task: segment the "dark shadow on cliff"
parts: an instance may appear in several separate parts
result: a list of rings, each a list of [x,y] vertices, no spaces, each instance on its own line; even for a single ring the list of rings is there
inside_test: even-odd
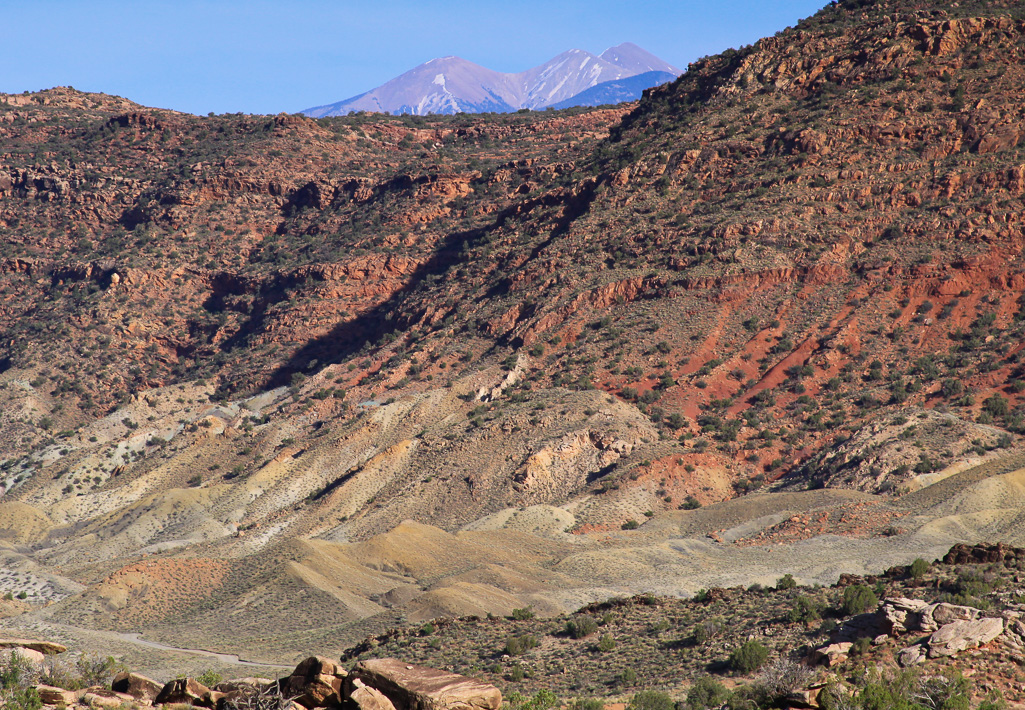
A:
[[[475,229],[453,233],[442,239],[428,259],[409,276],[404,286],[397,290],[384,302],[349,320],[339,323],[326,335],[312,339],[300,348],[284,363],[272,372],[261,386],[267,389],[291,384],[295,373],[310,374],[384,344],[391,333],[402,332],[414,325],[423,317],[426,301],[415,302],[430,297],[429,287],[460,266],[471,266],[472,252],[490,233],[503,227],[508,221],[526,216],[537,206],[550,206],[554,203],[564,207],[564,213],[540,245],[532,249],[532,258],[567,231],[572,222],[588,210],[595,196],[597,183],[591,183],[579,194],[545,195],[528,204],[520,203],[504,210],[489,224]],[[225,343],[225,351],[244,346],[249,334],[261,330],[266,326],[267,302],[275,297],[268,291],[236,337]],[[508,291],[510,281],[501,277],[481,298],[486,299],[502,295]],[[275,294],[284,285],[276,282],[268,287]],[[500,338],[495,345],[506,344]]]

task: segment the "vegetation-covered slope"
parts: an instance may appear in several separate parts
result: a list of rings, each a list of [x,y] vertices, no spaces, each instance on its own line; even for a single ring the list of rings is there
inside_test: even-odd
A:
[[[2,501],[0,523],[17,576],[9,584],[56,603],[33,618],[79,627],[102,626],[291,658],[296,634],[335,634],[336,644],[407,617],[499,613],[529,602],[552,614],[628,590],[686,595],[701,586],[765,582],[789,571],[809,581],[832,582],[840,571],[877,572],[964,540],[1017,540],[1023,369],[1022,160],[1025,21],[1014,3],[844,2],[755,45],[697,61],[682,78],[628,107],[472,117],[197,117],[147,109],[118,98],[59,89],[0,100],[0,223],[4,238],[0,280]],[[777,560],[755,548],[769,541],[787,543]],[[286,617],[297,597],[309,604],[304,620]]]

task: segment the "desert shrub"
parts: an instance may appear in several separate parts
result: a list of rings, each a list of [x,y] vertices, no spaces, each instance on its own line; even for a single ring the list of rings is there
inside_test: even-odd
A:
[[[240,692],[224,702],[224,710],[291,710],[294,706],[291,700],[282,695],[280,691],[269,690],[265,691],[254,685],[241,687]]]
[[[821,706],[826,710],[832,710],[846,707],[863,708],[867,710],[919,710],[923,708],[934,708],[946,710],[966,710],[970,707],[971,687],[970,682],[958,673],[949,671],[941,675],[926,676],[914,669],[892,673],[873,672],[867,676],[853,698],[836,689],[831,689],[829,694],[834,697]]]
[[[71,690],[77,690],[83,687],[82,679],[75,665],[65,658],[47,655],[40,669],[39,682],[46,685]]]
[[[566,622],[565,630],[567,635],[575,639],[583,638],[596,632],[598,627],[597,622],[591,617],[585,616],[577,619],[573,619]]]
[[[642,690],[635,694],[628,705],[626,710],[675,710],[676,705],[672,698],[666,693],[660,691],[650,690]]]
[[[806,686],[814,679],[815,673],[812,669],[805,665],[788,658],[781,658],[765,666],[760,674],[759,683],[770,698],[777,699],[782,698],[795,691]]]
[[[16,651],[0,660],[0,689],[8,689],[27,686],[35,681],[37,673],[33,663]]]
[[[796,581],[790,573],[787,573],[777,581],[775,588],[779,591],[787,590],[795,588],[797,585]]]
[[[639,527],[639,523],[635,520],[632,519],[622,524],[621,528],[624,530],[631,530],[635,529]]]
[[[913,578],[917,580],[922,578],[929,569],[929,565],[923,558],[918,558],[910,565],[910,573]]]
[[[685,706],[688,710],[704,710],[721,707],[730,698],[730,692],[724,685],[710,676],[702,676],[690,688],[686,697]]]
[[[37,680],[38,672],[30,661],[16,652],[0,661],[0,706],[6,710],[40,710],[42,704],[37,692],[31,685]]]
[[[706,620],[695,626],[692,637],[696,645],[703,645],[707,643],[717,636],[721,631],[721,625],[715,620]]]
[[[537,639],[533,634],[527,634],[511,637],[506,641],[505,648],[505,653],[511,656],[516,656],[521,655],[527,651],[536,647],[540,644]]]
[[[822,605],[809,597],[801,595],[797,597],[794,602],[794,606],[788,613],[788,619],[792,622],[808,623],[820,619],[822,612]]]
[[[851,656],[861,656],[867,653],[871,647],[871,638],[867,637],[858,637],[853,643],[849,652]]]
[[[769,652],[767,648],[757,641],[749,640],[730,654],[729,661],[730,668],[738,673],[745,674],[749,674],[757,670],[763,666],[768,659]]]
[[[685,500],[679,507],[680,509],[687,510],[693,510],[701,507],[702,505],[698,499],[692,495],[689,495]]]
[[[101,657],[95,657],[84,653],[75,664],[85,686],[91,686],[96,685],[109,686],[113,676],[128,669],[111,656]]]
[[[553,708],[558,707],[560,703],[559,699],[550,689],[542,688],[529,698],[525,697],[518,692],[510,693],[507,699],[510,706],[516,710],[549,710]]]
[[[19,686],[5,689],[0,689],[0,706],[6,710],[40,710],[42,707],[42,702],[35,688]]]
[[[628,667],[615,677],[615,681],[617,685],[624,686],[631,686],[636,684],[638,677],[636,671],[632,668]]]
[[[515,620],[529,620],[533,619],[535,615],[530,606],[525,608],[516,608],[512,610],[511,617]]]
[[[596,649],[601,652],[609,652],[615,649],[617,644],[614,638],[611,634],[606,633],[602,635],[596,645]]]
[[[1009,400],[997,394],[993,394],[992,396],[984,400],[983,405],[986,412],[992,416],[997,417],[1006,416],[1009,411]]]
[[[195,678],[197,682],[209,688],[211,688],[223,681],[223,676],[213,670],[207,669]]]
[[[866,585],[852,585],[845,588],[843,596],[842,607],[843,611],[848,615],[855,615],[864,613],[873,608],[880,602],[873,590]]]
[[[594,698],[577,698],[568,705],[569,710],[604,710],[604,704],[601,700]]]

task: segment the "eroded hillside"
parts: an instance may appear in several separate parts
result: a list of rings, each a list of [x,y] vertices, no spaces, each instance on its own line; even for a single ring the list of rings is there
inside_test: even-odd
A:
[[[787,572],[829,584],[842,572],[874,573],[962,541],[1017,540],[1025,378],[1022,250],[1024,18],[1014,3],[838,3],[772,38],[701,61],[635,106],[475,117],[197,117],[144,108],[118,98],[59,89],[0,100],[0,220],[5,238],[0,292],[3,484],[0,514],[12,592],[31,591],[34,611],[5,623],[53,625],[56,633],[143,631],[157,638],[292,661],[298,639],[350,640],[403,618],[507,612],[527,603],[552,614],[621,593],[689,594],[701,586],[763,583]]]

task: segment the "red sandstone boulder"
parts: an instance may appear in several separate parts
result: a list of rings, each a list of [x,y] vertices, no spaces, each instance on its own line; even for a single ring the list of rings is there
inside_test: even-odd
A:
[[[135,699],[152,703],[159,696],[163,686],[159,683],[147,677],[135,673],[123,672],[115,676],[111,685],[113,691],[129,695]]]
[[[379,691],[388,698],[397,710],[499,710],[502,703],[501,692],[494,686],[460,675],[427,667],[408,664],[393,658],[360,661],[352,671],[353,678],[361,681],[366,685]]]

